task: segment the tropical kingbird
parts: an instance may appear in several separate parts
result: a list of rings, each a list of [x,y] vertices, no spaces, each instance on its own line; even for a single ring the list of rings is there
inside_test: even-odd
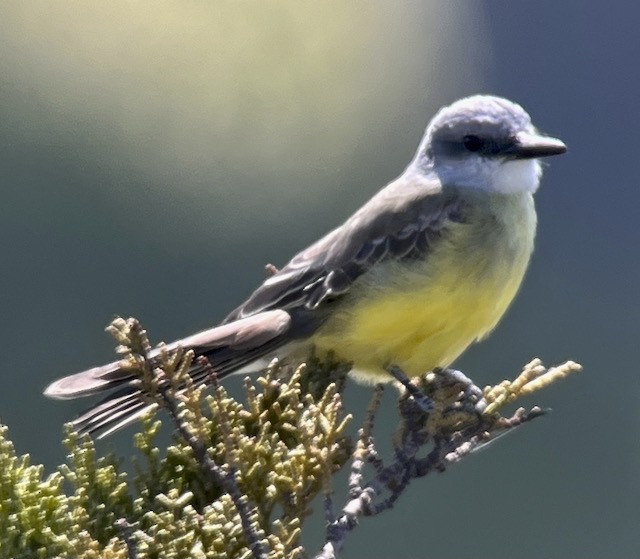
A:
[[[168,348],[180,346],[208,359],[220,379],[233,373],[261,370],[273,357],[303,359],[312,347],[322,354],[332,350],[337,358],[352,363],[352,376],[367,383],[392,380],[386,369],[395,364],[410,377],[450,365],[470,344],[487,336],[501,318],[520,286],[533,249],[536,223],[533,195],[539,185],[542,170],[538,158],[565,153],[566,147],[560,140],[539,134],[522,107],[504,98],[480,95],[460,100],[440,110],[430,122],[413,160],[399,178],[388,184],[340,226],[292,258],[289,263],[266,280],[219,325],[170,344]],[[85,432],[116,430],[137,418],[151,405],[142,393],[135,377],[121,360],[59,379],[47,387],[45,395],[63,400],[105,392],[105,398],[75,421],[76,427]],[[190,372],[196,384],[209,382],[209,374],[196,364]]]

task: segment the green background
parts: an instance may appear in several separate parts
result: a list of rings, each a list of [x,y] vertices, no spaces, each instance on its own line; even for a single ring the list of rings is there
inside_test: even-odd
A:
[[[636,557],[640,552],[640,471],[638,340],[640,257],[638,161],[640,71],[639,6],[592,2],[332,2],[3,2],[0,6],[0,299],[2,352],[0,418],[9,425],[18,450],[51,467],[63,460],[60,425],[87,404],[45,401],[40,392],[51,379],[111,359],[113,343],[102,329],[114,314],[138,316],[156,339],[171,340],[217,322],[263,279],[265,262],[282,265],[292,254],[334,226],[401,171],[412,156],[428,120],[439,107],[465,95],[484,91],[506,96],[524,105],[540,129],[566,141],[570,152],[551,161],[537,197],[540,225],[535,256],[520,295],[491,339],[467,352],[457,365],[481,384],[513,376],[528,359],[539,355],[548,365],[570,358],[583,362],[585,373],[550,388],[530,402],[553,408],[554,412],[440,475],[416,482],[391,512],[362,522],[341,558],[488,557]],[[370,389],[351,384],[346,397],[361,412]],[[101,446],[129,454],[131,429]],[[306,540],[314,550],[322,538],[322,518],[315,517]],[[387,432],[396,422],[390,398],[380,422]]]

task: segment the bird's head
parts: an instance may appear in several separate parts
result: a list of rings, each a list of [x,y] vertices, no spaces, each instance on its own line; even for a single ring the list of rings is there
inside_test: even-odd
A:
[[[503,98],[485,95],[478,95],[462,99],[440,110],[429,123],[419,150],[413,163],[421,172],[435,172],[443,185],[477,189],[494,193],[533,192],[538,188],[541,172],[539,158],[560,154],[566,151],[566,145],[557,139],[540,134],[533,125],[529,115],[521,106]]]

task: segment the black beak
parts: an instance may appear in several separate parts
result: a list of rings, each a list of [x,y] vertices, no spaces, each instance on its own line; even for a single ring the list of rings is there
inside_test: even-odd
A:
[[[503,152],[517,159],[526,159],[546,157],[565,153],[567,149],[566,145],[560,140],[555,138],[540,135],[533,133],[521,132],[516,135],[512,144]]]

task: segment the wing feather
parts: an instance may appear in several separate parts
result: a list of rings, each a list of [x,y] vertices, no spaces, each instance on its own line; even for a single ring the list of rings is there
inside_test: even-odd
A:
[[[427,259],[431,248],[443,234],[450,222],[464,222],[464,206],[456,192],[444,190],[436,178],[429,179],[404,175],[383,189],[345,223],[296,256],[283,268],[264,282],[245,302],[226,317],[226,323],[269,310],[278,309],[290,310],[295,309],[318,310],[326,300],[333,300],[349,291],[354,282],[379,262],[387,260]]]

